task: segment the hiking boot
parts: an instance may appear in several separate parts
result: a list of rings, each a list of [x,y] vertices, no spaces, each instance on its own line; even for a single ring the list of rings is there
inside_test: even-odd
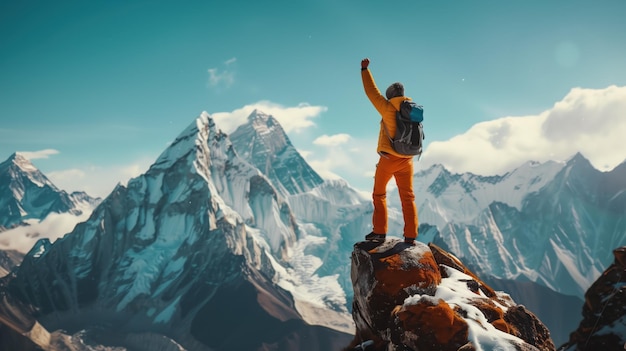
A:
[[[415,238],[409,238],[405,237],[404,239],[404,243],[409,245],[413,246],[417,245],[415,243]]]
[[[386,235],[387,234],[377,234],[373,232],[371,232],[365,236],[365,240],[369,241],[380,242],[385,241]]]

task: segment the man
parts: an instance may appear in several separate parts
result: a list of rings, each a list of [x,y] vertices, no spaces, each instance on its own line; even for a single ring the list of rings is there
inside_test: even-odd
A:
[[[395,179],[401,200],[404,223],[404,242],[413,246],[417,235],[417,225],[418,221],[413,188],[413,156],[400,154],[393,149],[389,136],[395,135],[396,127],[396,113],[400,108],[401,102],[410,98],[404,96],[404,86],[398,82],[391,84],[386,91],[386,96],[382,95],[375,83],[372,75],[368,68],[370,62],[368,58],[361,60],[361,74],[365,93],[382,118],[380,126],[377,151],[380,156],[376,169],[374,179],[373,196],[372,194],[374,208],[373,217],[373,231],[364,238],[373,241],[385,241],[387,231],[386,186],[393,175]]]

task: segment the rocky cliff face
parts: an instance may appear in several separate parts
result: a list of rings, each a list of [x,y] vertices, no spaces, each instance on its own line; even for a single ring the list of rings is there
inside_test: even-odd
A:
[[[0,250],[0,277],[6,276],[9,272],[19,265],[22,260],[24,255],[14,250]]]
[[[408,246],[398,239],[388,239],[384,244],[362,242],[355,244],[352,256],[352,280],[354,288],[353,316],[356,326],[356,334],[352,344],[343,350],[439,350],[443,351],[454,350],[555,350],[548,330],[539,319],[522,305],[518,305],[505,293],[495,291],[484,283],[455,257],[436,246],[419,243],[415,246]]]
[[[585,303],[582,310],[583,319],[578,328],[570,336],[570,340],[558,349],[561,351],[624,350],[626,346],[626,245],[613,251],[615,259],[613,264],[607,268],[604,272],[592,285],[585,294]]]

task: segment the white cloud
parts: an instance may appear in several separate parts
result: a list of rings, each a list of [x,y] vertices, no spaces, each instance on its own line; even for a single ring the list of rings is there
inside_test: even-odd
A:
[[[83,222],[88,219],[91,211],[83,208],[83,212],[80,216],[76,216],[66,213],[62,214],[54,213],[50,213],[45,219],[40,222],[36,220],[32,219],[26,221],[30,225],[17,227],[0,233],[0,249],[6,250],[10,249],[18,251],[25,254],[30,250],[39,239],[47,238],[53,243],[59,238],[72,231],[77,223]]]
[[[209,85],[214,87],[220,84],[224,84],[226,86],[231,86],[234,82],[234,73],[227,71],[221,71],[216,68],[212,68],[207,70],[209,74]]]
[[[63,183],[65,182],[74,184],[78,183],[82,181],[86,178],[87,173],[83,170],[79,169],[65,169],[67,170],[52,171],[47,174],[48,176],[55,185],[60,186],[58,183]]]
[[[456,172],[471,172],[485,175],[502,174],[530,160],[542,162],[550,160],[563,161],[572,157],[575,153],[580,152],[599,170],[610,170],[626,160],[626,147],[622,144],[626,133],[626,87],[610,86],[604,89],[590,89],[574,88],[550,109],[533,116],[507,117],[476,124],[463,134],[446,141],[430,143],[421,160],[427,164],[440,163]]]
[[[332,179],[341,178],[349,180],[350,185],[356,188],[366,191],[370,191],[373,184],[373,176],[379,156],[376,152],[377,139],[361,139],[355,138],[346,134],[337,134],[342,136],[336,138],[323,136],[316,139],[312,146],[312,150],[303,151],[299,150],[301,154],[320,176],[327,179]],[[329,141],[319,142],[320,139]],[[333,140],[340,143],[333,144]]]
[[[24,157],[29,160],[42,159],[46,159],[50,157],[48,156],[59,154],[59,151],[54,149],[46,149],[42,150],[36,151],[29,152],[31,151],[21,151],[16,153],[18,153]]]
[[[304,103],[292,107],[288,107],[268,101],[260,101],[230,112],[220,112],[212,113],[211,116],[216,121],[217,127],[229,134],[233,132],[237,127],[246,122],[247,118],[255,109],[270,115],[276,118],[287,133],[293,132],[297,132],[315,125],[312,120],[328,109],[323,106],[314,106]]]
[[[232,58],[224,62],[224,65],[228,68],[225,69],[211,68],[206,71],[209,73],[209,85],[212,87],[222,86],[229,87],[234,83],[235,79],[235,72],[231,69],[227,69],[235,63],[236,63],[236,58]]]
[[[110,193],[118,183],[126,184],[130,179],[138,176],[146,172],[154,160],[146,157],[131,164],[124,165],[96,166],[91,165],[83,167],[47,172],[46,174],[51,181],[58,187],[68,192],[79,191],[83,191],[91,196],[104,198],[110,194]]]
[[[341,134],[329,135],[323,135],[317,138],[313,141],[314,144],[322,146],[335,146],[347,143],[350,139],[350,135],[343,133],[339,133]]]
[[[303,158],[305,159],[311,156],[312,154],[312,152],[311,151],[303,150],[298,150],[298,151]]]
[[[325,179],[338,179],[343,178],[336,173],[335,173],[334,169],[338,165],[330,159],[312,159],[306,162],[310,163],[309,164],[319,175]]]

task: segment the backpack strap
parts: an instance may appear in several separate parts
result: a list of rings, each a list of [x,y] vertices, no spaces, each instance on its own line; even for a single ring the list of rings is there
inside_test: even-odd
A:
[[[393,144],[393,138],[391,137],[387,127],[386,124],[385,124],[383,119],[381,119],[381,123],[383,126],[383,130],[384,128],[385,133],[392,144]]]
[[[385,132],[388,138],[392,144],[393,146],[393,139],[390,134],[386,125],[383,118],[381,118],[381,123],[383,126]],[[400,110],[396,110],[396,114],[400,112]],[[405,101],[404,99],[403,101]],[[402,102],[401,103],[402,105]],[[395,110],[395,107],[394,108]]]

